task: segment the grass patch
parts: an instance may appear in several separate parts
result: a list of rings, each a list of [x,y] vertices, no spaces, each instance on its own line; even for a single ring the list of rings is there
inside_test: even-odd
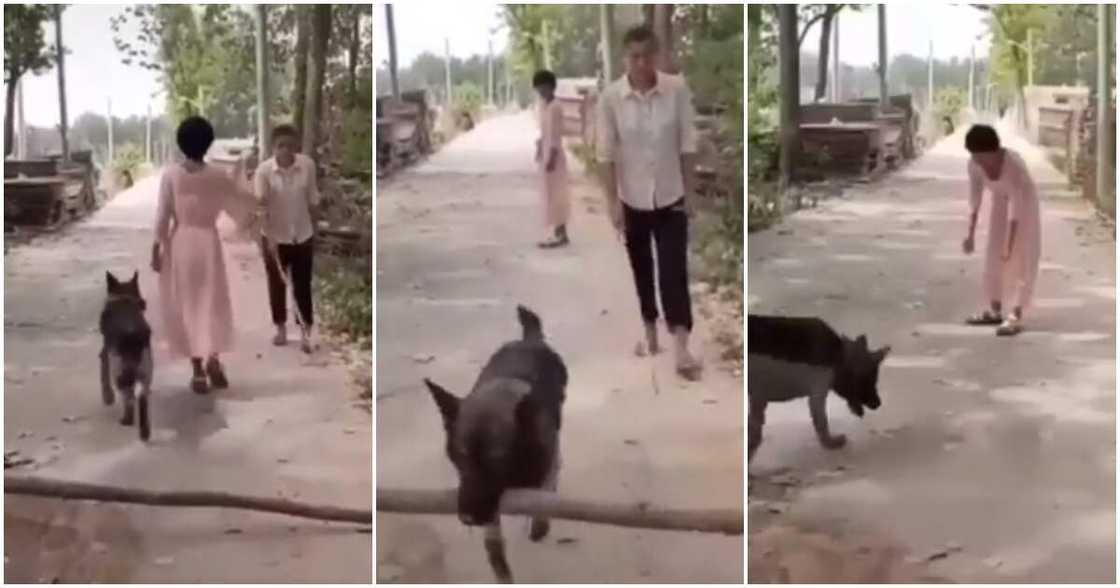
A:
[[[371,268],[364,264],[364,259],[345,259],[334,256],[326,255],[320,257],[321,270],[317,272],[314,284],[317,297],[320,302],[321,328],[329,333],[357,346],[364,351],[372,348],[372,283]]]

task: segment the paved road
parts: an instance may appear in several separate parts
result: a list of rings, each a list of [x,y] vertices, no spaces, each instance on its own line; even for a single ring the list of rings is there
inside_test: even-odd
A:
[[[749,299],[751,312],[818,315],[848,335],[867,333],[873,345],[892,344],[894,351],[882,372],[880,390],[885,406],[859,423],[840,402],[830,401],[834,429],[848,434],[849,447],[832,454],[817,447],[803,402],[771,407],[763,444],[753,465],[749,568],[752,580],[785,576],[796,581],[903,581],[932,576],[963,582],[1113,582],[1115,571],[1115,258],[1113,234],[1093,219],[1088,205],[1064,189],[1064,181],[1036,150],[1016,139],[1009,142],[1024,155],[1043,191],[1043,256],[1035,310],[1028,318],[1027,331],[1016,339],[995,338],[991,330],[960,326],[963,317],[979,308],[980,257],[965,257],[959,248],[966,228],[967,196],[963,134],[941,143],[915,164],[881,182],[850,190],[850,196],[795,215],[778,227],[749,237]],[[928,565],[918,562],[947,548],[951,554]]]
[[[598,208],[599,193],[581,179],[576,187],[571,249],[543,252],[533,245],[542,235],[535,180],[530,163],[536,127],[528,115],[493,118],[443,148],[430,160],[378,186],[377,465],[379,487],[444,488],[454,484],[454,472],[443,454],[443,432],[436,409],[420,380],[429,376],[462,396],[469,389],[483,363],[499,344],[518,335],[514,306],[521,302],[540,312],[547,335],[568,363],[571,376],[562,435],[561,494],[622,502],[645,501],[680,507],[724,507],[742,505],[742,379],[717,367],[719,348],[709,343],[702,351],[709,366],[704,382],[684,386],[673,375],[670,355],[638,359],[632,352],[641,326],[625,253]],[[505,525],[514,577],[522,582],[741,582],[743,571],[741,538],[627,530],[558,521],[544,544],[528,542],[528,522],[508,516]],[[470,532],[452,517],[378,516],[378,578],[387,581],[440,582],[493,582],[479,532]],[[706,337],[708,325],[700,319],[699,336]]]
[[[16,450],[45,463],[33,474],[154,489],[202,489],[294,498],[361,508],[371,504],[372,419],[352,406],[354,392],[345,366],[325,352],[310,360],[293,347],[277,350],[270,345],[263,270],[254,246],[241,242],[228,243],[227,255],[240,348],[227,359],[232,389],[202,398],[188,391],[189,366],[158,357],[152,407],[153,441],[141,445],[135,430],[117,425],[119,406],[103,407],[99,393],[97,319],[104,296],[105,270],[124,276],[146,266],[158,177],[151,177],[118,196],[89,220],[12,252],[5,258],[5,451]],[[352,527],[236,511],[86,504],[7,496],[5,502],[6,580],[24,582],[58,579],[64,582],[370,582],[372,566],[372,539]],[[153,274],[145,270],[140,281],[153,321],[160,303]]]

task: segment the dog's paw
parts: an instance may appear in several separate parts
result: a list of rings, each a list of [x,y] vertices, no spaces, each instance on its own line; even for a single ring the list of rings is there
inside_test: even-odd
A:
[[[538,542],[544,539],[548,534],[550,530],[550,522],[545,519],[533,519],[531,524],[529,537],[531,541]]]
[[[840,449],[846,445],[846,435],[838,434],[821,440],[821,444],[826,448],[832,450]]]
[[[134,424],[134,420],[133,415],[129,414],[124,416],[119,420],[120,424],[124,426],[131,426]]]

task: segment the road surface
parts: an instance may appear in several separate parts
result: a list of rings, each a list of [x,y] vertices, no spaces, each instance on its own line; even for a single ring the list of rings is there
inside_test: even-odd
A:
[[[763,444],[752,465],[748,568],[751,581],[782,579],[797,582],[906,582],[928,577],[960,582],[1113,583],[1115,575],[1115,239],[1037,151],[1003,130],[1000,135],[1023,154],[1043,194],[1042,259],[1034,312],[1027,316],[1026,331],[1015,339],[995,338],[992,329],[961,326],[964,316],[983,307],[979,287],[983,259],[960,252],[968,218],[963,129],[910,166],[879,182],[849,190],[850,196],[796,214],[775,228],[749,236],[748,296],[750,312],[820,316],[848,335],[867,334],[873,347],[890,343],[894,350],[882,369],[879,389],[885,405],[859,422],[840,401],[829,400],[833,429],[848,435],[849,447],[831,453],[818,447],[804,402],[770,406]],[[977,241],[985,242],[986,207]]]
[[[742,379],[719,366],[719,346],[707,342],[710,323],[698,317],[698,334],[707,368],[703,382],[683,385],[673,374],[671,354],[641,359],[633,355],[641,324],[625,252],[599,208],[600,194],[576,171],[571,248],[543,252],[534,245],[544,234],[531,158],[536,129],[531,116],[517,115],[490,119],[446,146],[427,161],[379,185],[378,207],[377,394],[377,468],[379,488],[446,488],[455,485],[454,471],[443,452],[443,431],[438,412],[421,381],[428,376],[461,396],[468,391],[483,363],[500,344],[520,335],[514,307],[521,302],[541,314],[546,335],[568,364],[570,375],[562,436],[561,494],[604,501],[652,503],[685,508],[724,508],[742,505]],[[505,517],[507,547],[515,579],[520,582],[742,582],[743,538],[628,529],[555,521],[550,537],[539,545],[528,541],[528,522],[519,517]],[[378,580],[404,582],[493,582],[479,532],[466,529],[454,517],[378,515]]]
[[[5,259],[5,449],[39,460],[38,467],[7,471],[91,482],[169,490],[216,490],[367,508],[371,498],[372,423],[367,413],[351,406],[355,395],[346,367],[326,350],[308,359],[296,347],[272,348],[263,269],[254,245],[227,241],[227,256],[239,347],[225,360],[232,387],[201,398],[188,390],[190,366],[158,354],[152,405],[152,442],[142,445],[135,429],[119,426],[119,403],[109,408],[100,403],[97,320],[104,298],[106,269],[125,279],[141,268],[141,288],[148,301],[150,322],[156,322],[159,300],[155,277],[147,267],[158,175],[120,194],[90,219],[12,251]],[[6,580],[13,582],[133,582],[166,583],[223,582],[370,582],[372,567],[372,538],[350,526],[239,511],[90,504],[5,496]]]

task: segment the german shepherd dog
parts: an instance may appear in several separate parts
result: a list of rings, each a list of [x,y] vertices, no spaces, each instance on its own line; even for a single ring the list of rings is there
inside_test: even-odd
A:
[[[500,524],[500,503],[504,490],[512,488],[537,488],[556,491],[560,466],[559,437],[562,409],[568,377],[567,369],[562,359],[545,341],[540,318],[529,309],[519,305],[518,316],[522,331],[521,339],[504,344],[489,360],[469,394],[461,399],[429,380],[425,382],[441,414],[446,434],[446,453],[458,472],[458,517],[467,526],[486,526],[485,546],[491,566],[499,583],[513,583],[513,578],[506,558]],[[532,522],[529,536],[532,541],[541,541],[549,531],[549,520],[535,517]]]
[[[877,388],[880,365],[890,350],[890,346],[872,351],[864,334],[853,340],[839,334],[820,318],[768,316],[748,314],[748,462],[752,459],[761,442],[766,408],[770,402],[783,402],[807,397],[812,422],[821,446],[830,449],[839,449],[847,443],[844,435],[833,435],[830,431],[826,407],[827,393],[832,390],[845,400],[852,413],[862,418],[865,406],[875,411],[881,404]]]
[[[153,363],[151,349],[151,330],[145,318],[146,302],[141,296],[137,271],[128,282],[120,282],[111,272],[106,272],[107,288],[107,298],[100,317],[100,329],[103,339],[103,346],[100,355],[100,375],[103,401],[107,406],[114,403],[114,385],[122,398],[124,410],[120,423],[125,426],[133,426],[135,413],[138,413],[140,438],[145,441],[150,437],[148,402],[153,376]],[[137,384],[140,388],[138,402],[135,391]]]

